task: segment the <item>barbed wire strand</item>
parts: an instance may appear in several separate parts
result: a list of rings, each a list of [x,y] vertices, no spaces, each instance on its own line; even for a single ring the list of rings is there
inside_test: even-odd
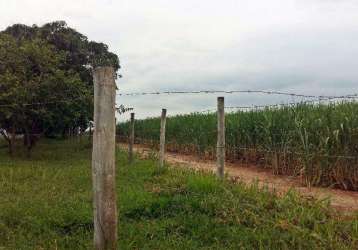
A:
[[[358,156],[342,155],[333,155],[313,153],[307,153],[288,151],[278,151],[266,149],[258,148],[239,147],[234,147],[235,150],[235,148],[241,150],[255,151],[269,153],[288,154],[310,156],[326,157],[329,158],[336,158],[353,159],[358,159]]]
[[[26,103],[21,103],[5,104],[0,104],[0,107],[6,107],[23,106],[35,106],[40,105],[55,104],[68,102],[68,100],[61,100],[57,101],[42,102]]]
[[[261,105],[241,106],[225,106],[225,109],[235,109],[239,110],[256,109],[261,109],[279,107],[290,107],[297,105],[310,104],[314,104],[315,102],[330,101],[339,99],[344,100],[344,98],[339,96],[340,97],[331,97],[323,98],[312,100],[293,102],[286,103],[272,104]],[[206,110],[198,111],[200,113],[212,112],[216,112],[218,110],[214,109],[210,109]],[[357,98],[358,98],[358,96],[351,96],[346,99],[351,100],[353,100]]]
[[[65,103],[78,100],[80,100],[83,98],[74,98],[70,99],[60,100],[54,101],[42,102],[24,103],[20,103],[4,104],[0,104],[0,107],[7,107],[24,106],[39,106],[51,104],[56,104]],[[121,106],[119,105],[115,108],[121,108]],[[133,109],[131,108],[124,108],[127,109]]]
[[[268,153],[287,154],[304,156],[309,157],[321,157],[337,159],[348,159],[353,160],[358,159],[358,156],[346,155],[333,155],[314,153],[307,153],[290,151],[286,150],[282,151],[278,150],[274,150],[259,148],[242,147],[238,147],[234,146],[235,147],[229,147],[226,149],[242,150],[260,152]],[[154,144],[158,144],[159,140],[148,139],[136,138],[137,141],[139,141],[139,144],[148,143]],[[125,139],[124,140],[128,139],[128,135],[117,135],[117,137],[121,140]],[[190,146],[194,146],[199,148],[201,146],[198,144],[190,144]],[[168,144],[173,143],[177,143],[174,141],[170,141],[166,143]],[[216,145],[211,147],[216,148]],[[189,146],[189,144],[187,145],[182,145],[185,146]]]
[[[310,98],[315,98],[318,99],[313,101],[316,101],[334,99],[353,99],[358,98],[358,93],[354,94],[337,96],[332,96],[318,95],[320,96],[312,95],[306,95],[293,93],[274,91],[252,90],[237,90],[229,91],[207,90],[202,90],[198,91],[174,91],[152,92],[147,92],[125,93],[118,93],[117,96],[133,96],[150,95],[173,94],[213,94],[224,93],[228,94],[239,93],[255,93],[279,95],[284,95],[293,97]],[[69,101],[75,101],[81,98],[73,98],[69,99],[54,101],[43,102],[27,103],[0,104],[0,107],[27,106],[31,106],[51,104],[64,103]],[[254,105],[253,108],[263,107],[267,107],[269,105]],[[281,106],[286,104],[271,104]],[[242,108],[252,108],[247,106]],[[208,110],[201,112],[206,112],[210,110]],[[241,107],[234,107],[239,108]],[[308,102],[310,101],[305,101]]]
[[[337,96],[319,95],[310,95],[300,94],[289,92],[274,91],[256,90],[231,90],[227,91],[223,90],[199,90],[197,91],[164,91],[146,92],[142,92],[122,93],[118,93],[115,95],[120,96],[134,96],[155,95],[159,95],[182,94],[224,94],[247,93],[265,94],[270,95],[282,95],[294,97],[313,98],[353,98],[358,96],[358,93],[346,95]]]

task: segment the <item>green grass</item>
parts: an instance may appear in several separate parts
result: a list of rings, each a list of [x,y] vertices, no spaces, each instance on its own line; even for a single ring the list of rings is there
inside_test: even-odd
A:
[[[212,175],[171,167],[159,173],[153,160],[136,160],[134,165],[129,166],[124,153],[117,151],[117,185],[119,216],[119,249],[357,249],[358,241],[358,214],[347,217],[341,217],[330,209],[326,201],[313,201],[303,200],[291,192],[281,198],[256,186],[246,186],[218,180]],[[13,159],[7,156],[5,148],[0,148],[0,249],[91,249],[93,229],[92,221],[90,147],[84,143],[76,143],[69,141],[44,141],[37,146],[30,161],[21,154]]]
[[[226,114],[226,159],[234,161],[242,161],[256,164],[265,167],[272,167],[274,174],[296,175],[301,174],[307,185],[328,186],[344,189],[358,191],[358,163],[357,159],[358,131],[358,102],[343,102],[335,104],[326,105],[300,104],[292,107],[268,108],[261,110],[241,111]],[[217,118],[215,113],[206,114],[202,113],[192,113],[192,114],[172,116],[167,118],[166,133],[166,138],[169,149],[177,151],[195,153],[201,156],[215,155],[217,132]],[[160,118],[149,118],[144,120],[137,120],[135,124],[135,132],[137,139],[141,139],[154,145],[159,143]],[[118,125],[119,133],[124,136],[128,136],[129,122]]]

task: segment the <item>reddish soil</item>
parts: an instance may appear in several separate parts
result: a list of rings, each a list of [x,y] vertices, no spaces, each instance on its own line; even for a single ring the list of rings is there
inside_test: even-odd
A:
[[[253,165],[234,163],[236,164],[226,163],[225,173],[233,180],[248,183],[256,182],[261,186],[267,186],[271,189],[274,190],[280,194],[283,194],[292,189],[296,190],[300,195],[307,198],[326,199],[330,199],[331,206],[336,209],[345,212],[358,212],[358,192],[340,190],[336,189],[312,187],[311,188],[303,186],[299,178],[293,178],[295,177],[273,175],[269,169],[259,168]],[[186,167],[194,169],[214,172],[216,168],[215,161],[206,161],[197,159],[195,156],[166,152],[166,161],[173,166],[180,167]],[[134,150],[145,158],[153,149],[142,145],[135,145]],[[127,144],[120,144],[120,147],[127,148]]]

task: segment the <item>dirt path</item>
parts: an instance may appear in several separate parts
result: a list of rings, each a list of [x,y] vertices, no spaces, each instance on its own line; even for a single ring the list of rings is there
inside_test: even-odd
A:
[[[245,182],[246,183],[251,183],[257,181],[259,185],[265,185],[273,189],[282,194],[287,192],[290,189],[296,189],[303,197],[314,197],[320,199],[324,199],[329,198],[333,207],[339,210],[347,212],[358,211],[358,192],[346,191],[336,189],[322,188],[309,188],[301,185],[299,179],[286,176],[277,176],[272,174],[269,170],[256,167],[252,165],[234,164],[226,163],[226,167],[225,171],[232,179]],[[192,156],[167,152],[166,155],[166,161],[174,166],[192,168],[198,170],[215,171],[216,167],[214,161],[205,161],[199,160]],[[151,149],[147,147],[139,145],[135,145],[134,150],[142,156],[147,156],[151,151]],[[121,144],[120,146],[127,149],[127,144]]]

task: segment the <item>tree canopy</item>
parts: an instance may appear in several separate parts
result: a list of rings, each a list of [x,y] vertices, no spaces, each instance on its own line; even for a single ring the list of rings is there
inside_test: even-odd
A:
[[[30,151],[39,135],[51,136],[60,134],[65,135],[70,132],[86,129],[93,116],[93,91],[92,68],[99,66],[112,66],[116,71],[120,68],[118,56],[108,50],[107,44],[89,41],[87,37],[69,26],[64,21],[56,21],[39,27],[35,25],[31,26],[20,24],[13,25],[0,32],[0,130],[8,140],[10,151],[15,134],[20,133],[25,135],[25,143]]]

